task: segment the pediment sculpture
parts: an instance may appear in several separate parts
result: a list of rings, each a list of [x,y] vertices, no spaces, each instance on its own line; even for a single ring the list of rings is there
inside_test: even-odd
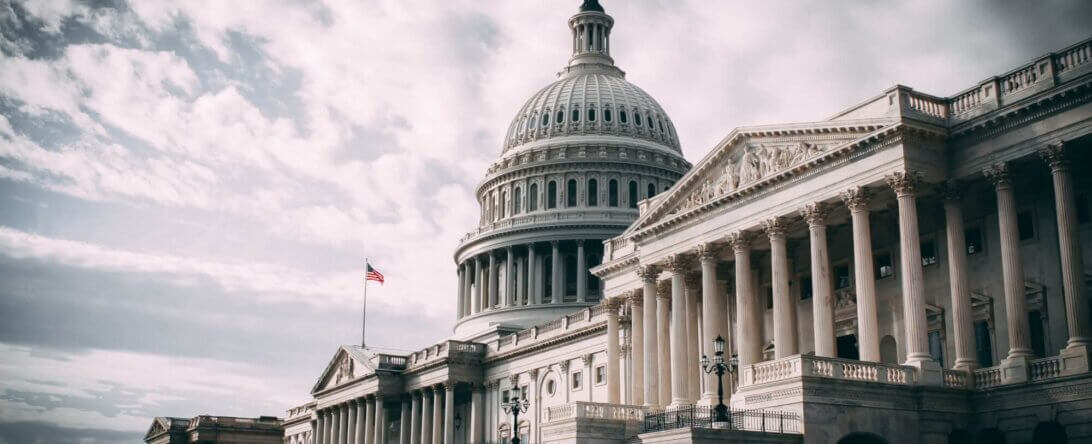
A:
[[[335,380],[335,384],[339,384],[343,381],[347,381],[353,379],[353,371],[354,367],[352,358],[347,355],[343,355],[341,362],[338,365]]]

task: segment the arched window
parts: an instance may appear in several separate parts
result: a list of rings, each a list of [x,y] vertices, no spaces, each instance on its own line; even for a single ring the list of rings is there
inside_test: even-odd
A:
[[[538,191],[537,184],[531,184],[529,191],[529,197],[528,195],[529,203],[529,211],[536,211],[538,208]]]
[[[656,194],[656,187],[654,183],[649,183],[647,187],[647,193],[646,198],[651,198],[655,196]]]
[[[556,208],[557,202],[557,185],[555,181],[551,181],[548,183],[546,209],[552,209]]]
[[[594,207],[598,205],[598,193],[597,180],[593,178],[588,180],[587,187],[587,198],[588,206]]]
[[[628,123],[627,114],[625,110],[621,110],[620,113],[620,121],[623,125],[624,124]]]
[[[522,204],[522,192],[521,188],[517,187],[514,192],[514,204],[512,210],[512,214],[518,214],[521,212]]]
[[[654,130],[655,128],[652,117],[650,115],[646,117],[647,119],[647,123],[650,130]]]
[[[634,115],[634,119],[636,126],[640,127],[642,124],[641,116],[640,116],[639,112],[635,112]]]
[[[630,180],[628,188],[628,192],[629,208],[637,208],[638,194],[638,185],[636,181]]]
[[[658,121],[659,129],[661,133],[665,132],[665,131],[662,118],[659,120]]]
[[[604,121],[607,122],[611,122],[612,120],[612,112],[610,108],[608,108],[604,110]]]
[[[575,122],[579,121],[580,115],[580,113],[578,109],[573,109],[571,112],[571,122]]]
[[[567,188],[566,190],[567,194],[566,198],[567,202],[567,207],[577,207],[577,183],[575,179],[569,179],[567,183]]]
[[[596,119],[596,112],[594,108],[589,108],[587,112],[588,118],[587,116],[588,121],[590,121],[594,122]]]
[[[608,190],[609,194],[608,199],[608,205],[611,207],[618,207],[618,182],[614,179],[609,180]]]
[[[556,114],[555,123],[559,124],[563,122],[564,116],[564,115],[563,111],[559,110]]]
[[[504,191],[501,195],[498,218],[503,218],[506,216],[506,212],[508,197],[508,192]]]
[[[550,113],[546,112],[542,115],[541,125],[544,127],[548,125],[549,121],[549,114]]]

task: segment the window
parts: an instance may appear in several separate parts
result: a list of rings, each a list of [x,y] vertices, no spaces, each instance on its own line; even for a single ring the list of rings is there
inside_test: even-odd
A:
[[[611,179],[608,184],[608,205],[611,207],[618,207],[618,185],[617,180]]]
[[[943,367],[944,363],[943,342],[941,338],[940,331],[935,330],[928,333],[928,342],[929,352],[934,361],[935,361]]]
[[[637,204],[638,198],[637,191],[638,189],[637,182],[631,180],[629,183],[629,190],[628,196],[629,204],[629,208],[637,208]]]
[[[537,184],[532,184],[530,187],[530,193],[528,197],[529,201],[529,211],[536,211],[538,208],[538,191]]]
[[[579,121],[580,113],[578,109],[573,109],[571,113],[571,122],[575,122]]]
[[[587,114],[588,115],[587,120],[590,121],[594,122],[596,119],[596,113],[595,109],[588,109]]]
[[[510,394],[509,390],[503,390],[502,393],[502,400],[509,400],[510,398]]]
[[[555,119],[555,123],[559,124],[562,123],[564,116],[563,111],[559,110],[556,114]]]
[[[547,189],[547,202],[546,209],[552,209],[556,208],[557,204],[557,185],[555,181],[549,181]]]
[[[656,187],[654,183],[649,183],[647,187],[647,193],[646,198],[651,198],[655,196],[656,194]]]
[[[1033,310],[1028,311],[1029,333],[1031,343],[1034,353],[1038,356],[1046,356],[1045,335],[1043,322],[1041,312],[1040,310]]]
[[[1079,224],[1084,224],[1092,220],[1092,215],[1090,215],[1089,200],[1089,196],[1086,194],[1079,194],[1076,200],[1076,207],[1077,217]]]
[[[638,111],[634,113],[634,119],[635,123],[639,128],[642,124],[641,117]]]
[[[555,380],[551,379],[546,382],[545,389],[547,395],[551,397],[556,393],[556,385]]]
[[[588,180],[587,187],[587,199],[588,205],[593,207],[598,205],[598,193],[597,180],[593,178]]]
[[[577,371],[571,374],[571,387],[574,391],[582,389],[582,371]]]
[[[929,239],[921,242],[920,248],[922,264],[923,267],[928,267],[937,263],[937,256],[935,240]]]
[[[625,110],[621,110],[619,115],[621,124],[625,124],[628,123],[627,116],[627,114]]]
[[[658,120],[658,123],[659,129],[661,133],[665,132],[663,122],[662,120]]]
[[[973,255],[984,251],[983,233],[981,227],[976,226],[974,227],[965,228],[965,235],[966,251],[968,255]]]
[[[595,384],[597,385],[606,384],[606,366],[599,366],[595,368]]]
[[[611,122],[612,120],[612,113],[611,109],[608,108],[604,110],[604,121],[607,122]]]
[[[656,129],[655,128],[654,123],[652,118],[651,116],[647,116],[647,124],[650,130]]]
[[[1031,240],[1035,238],[1034,214],[1032,210],[1018,211],[1017,217],[1019,240],[1022,241]]]
[[[850,272],[848,264],[843,264],[834,266],[834,274],[835,288],[840,289],[849,288],[851,285]]]
[[[522,189],[517,187],[514,192],[514,203],[512,211],[513,214],[519,214],[521,210],[522,204]]]
[[[813,295],[812,278],[808,275],[800,278],[800,299],[803,300],[811,299]]]
[[[508,199],[508,192],[504,191],[501,195],[500,208],[499,215],[498,213],[498,218],[505,218]]]
[[[544,294],[546,298],[552,298],[553,278],[553,274],[554,272],[551,260],[543,260],[543,275],[542,277],[544,289],[543,295]]]
[[[577,207],[577,183],[575,179],[569,179],[567,183],[567,188],[566,190],[567,194],[566,198],[567,202],[567,207]]]
[[[977,321],[974,325],[975,336],[977,357],[982,367],[990,367],[993,365],[992,356],[991,333],[987,321]]]
[[[548,125],[549,123],[549,117],[548,113],[544,113],[542,116],[541,125],[544,127]]]
[[[875,279],[881,279],[893,276],[894,275],[891,254],[888,252],[884,252],[875,254]]]

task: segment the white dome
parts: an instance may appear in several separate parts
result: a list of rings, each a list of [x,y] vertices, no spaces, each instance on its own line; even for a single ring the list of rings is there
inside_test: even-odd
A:
[[[639,87],[625,80],[617,69],[595,69],[577,73],[567,73],[560,79],[542,89],[528,100],[511,123],[504,144],[504,153],[526,143],[538,140],[577,135],[613,135],[643,139],[660,144],[675,152],[681,153],[674,125],[662,108],[652,97]]]

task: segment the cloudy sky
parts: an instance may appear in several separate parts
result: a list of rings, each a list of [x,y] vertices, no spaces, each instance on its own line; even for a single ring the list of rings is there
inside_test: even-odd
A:
[[[138,442],[154,415],[277,415],[308,398],[308,390],[338,344],[358,342],[363,259],[367,256],[389,278],[386,286],[370,288],[370,343],[404,349],[424,347],[450,333],[456,277],[451,255],[457,239],[477,222],[473,188],[501,147],[501,136],[524,99],[552,80],[569,55],[567,20],[580,1],[332,0],[320,3],[288,1],[140,1],[0,0],[0,443],[57,442]],[[1022,1],[805,2],[603,1],[616,20],[611,49],[630,80],[654,95],[674,119],[687,157],[695,162],[735,126],[821,119],[898,83],[945,96],[1091,35],[1092,2]]]

